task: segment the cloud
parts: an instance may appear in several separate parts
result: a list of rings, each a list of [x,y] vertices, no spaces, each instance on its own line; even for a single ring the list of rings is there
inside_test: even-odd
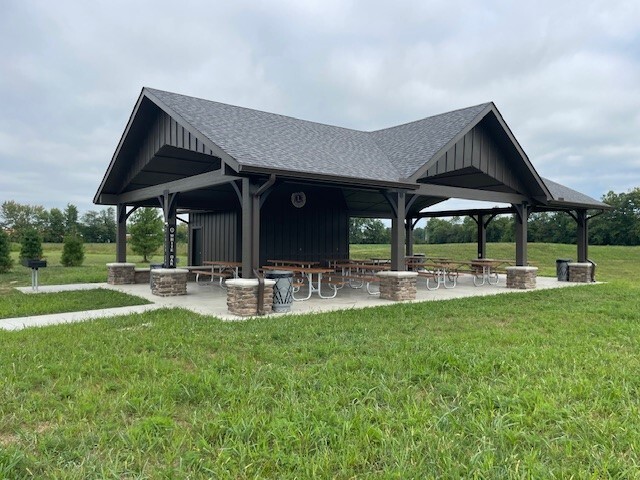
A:
[[[11,0],[4,2],[0,25],[0,202],[9,199],[60,208],[71,200],[83,211],[94,207],[91,201],[143,85],[357,129],[381,128],[493,99],[539,173],[598,198],[608,190],[621,191],[639,184],[640,78],[640,3],[623,1],[555,1],[529,2],[417,1],[295,0],[215,2],[120,1],[98,2]]]

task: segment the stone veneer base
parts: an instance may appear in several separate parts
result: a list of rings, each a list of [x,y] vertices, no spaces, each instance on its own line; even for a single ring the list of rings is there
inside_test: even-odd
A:
[[[225,283],[227,290],[227,304],[229,312],[232,314],[245,317],[258,315],[258,289],[259,283],[258,279],[240,279],[227,280]],[[265,279],[264,298],[263,304],[264,312],[269,313],[272,311],[273,303],[273,289],[275,284],[275,280]]]
[[[402,301],[413,300],[416,298],[417,290],[416,284],[418,275],[418,272],[400,271],[389,271],[385,272],[379,272],[376,274],[380,279],[380,298],[395,301]]]
[[[536,289],[536,282],[538,267],[520,266],[511,266],[506,268],[507,274],[507,288],[520,289]]]
[[[572,262],[568,264],[568,282],[589,283],[592,281],[591,276],[592,263],[585,263]]]
[[[135,284],[135,264],[131,263],[107,263],[108,275],[107,283],[112,285]]]
[[[150,269],[148,268],[135,268],[134,281],[134,283],[138,284],[142,284],[149,283],[150,281]]]
[[[171,269],[162,268],[151,270],[151,293],[155,295],[164,297],[169,296],[187,295],[187,278],[188,270],[184,269]]]

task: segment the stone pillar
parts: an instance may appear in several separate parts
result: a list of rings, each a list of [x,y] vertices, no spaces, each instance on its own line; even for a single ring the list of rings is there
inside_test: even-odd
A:
[[[151,277],[151,293],[155,295],[163,297],[170,296],[187,295],[187,278],[188,270],[184,269],[168,268],[161,268],[159,269],[152,269],[150,273]]]
[[[108,275],[107,283],[112,285],[133,284],[135,283],[135,264],[131,263],[107,263]]]
[[[538,267],[522,266],[510,266],[506,268],[507,274],[507,288],[520,289],[536,289],[536,282]]]
[[[591,273],[592,263],[581,263],[583,262],[568,263],[568,282],[591,283]]]
[[[395,301],[415,300],[417,292],[416,284],[418,272],[400,271],[383,271],[376,274],[380,279],[380,298]]]
[[[231,279],[226,281],[228,310],[232,314],[240,316],[253,316],[258,315],[258,289],[259,283],[258,279],[249,279],[240,278],[236,279]],[[273,291],[276,280],[265,279],[263,308],[265,313],[271,313],[273,304]]]

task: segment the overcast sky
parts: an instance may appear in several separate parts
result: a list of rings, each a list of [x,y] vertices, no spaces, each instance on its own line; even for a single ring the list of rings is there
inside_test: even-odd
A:
[[[382,128],[493,100],[541,176],[547,177],[600,199],[607,191],[624,192],[640,185],[640,0],[506,2],[501,0],[465,1],[379,1],[317,0],[172,2],[28,0],[0,0],[0,199],[60,208],[71,202],[82,212],[98,208],[91,203],[142,87],[146,86],[325,123],[364,130]]]

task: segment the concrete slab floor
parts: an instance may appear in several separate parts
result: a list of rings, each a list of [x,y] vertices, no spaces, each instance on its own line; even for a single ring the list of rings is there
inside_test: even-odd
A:
[[[187,295],[171,297],[160,297],[152,295],[148,284],[122,285],[110,285],[103,283],[48,286],[40,286],[39,292],[33,292],[31,287],[18,288],[21,292],[32,294],[63,291],[102,288],[119,291],[144,298],[153,303],[148,305],[107,309],[7,319],[0,320],[0,329],[13,330],[29,327],[88,320],[98,318],[135,313],[140,313],[159,308],[183,308],[204,315],[211,315],[227,321],[243,320],[247,318],[228,314],[226,302],[226,291],[215,285],[201,286],[191,282],[187,286]],[[321,299],[315,294],[307,301],[294,302],[290,313],[280,314],[271,313],[270,317],[276,318],[280,315],[316,313],[339,310],[390,305],[397,302],[381,299],[377,296],[369,295],[364,288],[356,289],[345,287],[338,291],[337,297],[330,299]],[[442,287],[433,291],[427,290],[423,280],[419,280],[417,298],[413,302],[419,302],[532,291],[524,290],[506,289],[506,277],[501,275],[498,285],[485,285],[476,287],[470,275],[460,276],[456,288],[446,289]],[[549,277],[538,277],[536,290],[571,287],[585,284],[581,283],[561,282]]]

